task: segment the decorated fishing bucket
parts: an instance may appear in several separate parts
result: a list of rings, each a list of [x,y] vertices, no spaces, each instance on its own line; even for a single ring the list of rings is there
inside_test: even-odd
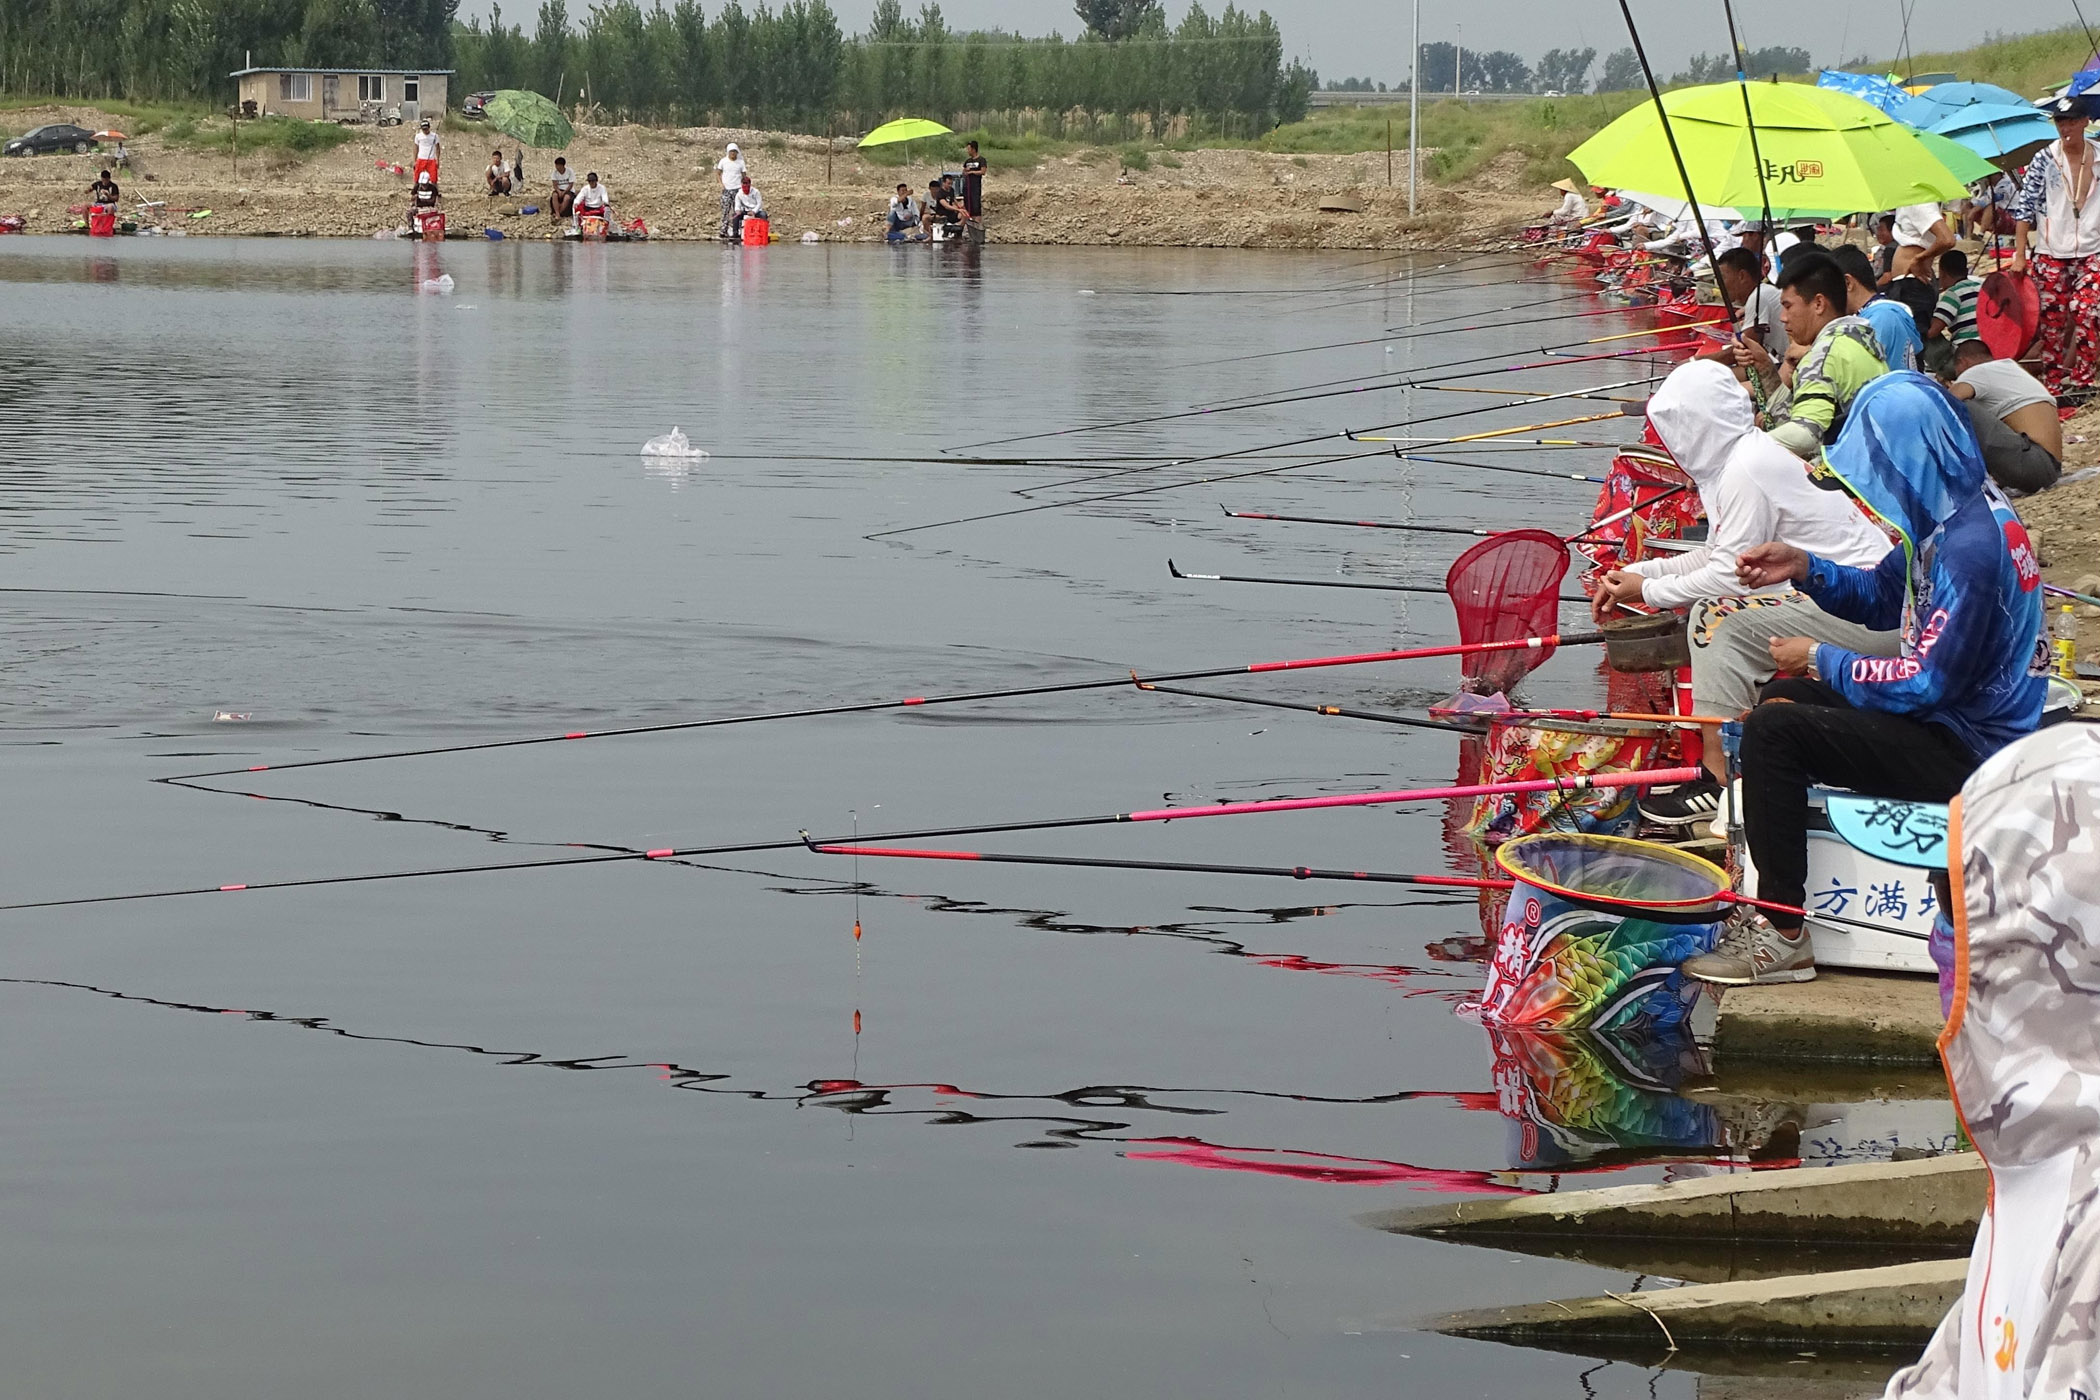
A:
[[[1665,1028],[1682,1024],[1699,988],[1678,969],[1687,958],[1711,950],[1717,938],[1729,877],[1718,866],[1673,848],[1616,837],[1547,833],[1511,840],[1498,850],[1497,863],[1514,882],[1481,998],[1459,1009],[1490,1026],[1620,1031]]]
[[[1525,720],[1491,720],[1476,774],[1465,781],[1489,784],[1588,777],[1599,774],[1632,772],[1655,766],[1664,734],[1660,729],[1574,722],[1548,726]],[[1493,843],[1540,832],[1609,833],[1631,816],[1635,799],[1633,788],[1570,788],[1565,789],[1483,795],[1475,799],[1461,830],[1470,839]]]

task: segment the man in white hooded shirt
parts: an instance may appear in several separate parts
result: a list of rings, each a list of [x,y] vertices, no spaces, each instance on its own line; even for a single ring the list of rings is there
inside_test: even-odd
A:
[[[1600,621],[1616,605],[1638,603],[1657,610],[1689,607],[1694,707],[1698,713],[1736,716],[1756,705],[1758,688],[1775,675],[1769,644],[1772,637],[1807,636],[1868,655],[1895,656],[1900,638],[1896,632],[1879,633],[1831,616],[1789,585],[1746,594],[1735,569],[1738,553],[1769,540],[1780,540],[1850,567],[1871,568],[1890,552],[1890,540],[1845,493],[1816,487],[1800,458],[1755,426],[1755,407],[1741,383],[1717,361],[1694,361],[1673,370],[1648,403],[1648,417],[1676,461],[1696,484],[1708,517],[1707,542],[1687,552],[1644,560],[1604,575],[1592,604]],[[1667,825],[1689,825],[1718,811],[1722,755],[1719,743],[1706,744],[1707,764],[1715,779],[1649,795],[1641,804],[1642,814]]]
[[[1953,999],[1939,1046],[1958,1114],[1990,1177],[1991,1188],[1972,1252],[1966,1286],[1919,1361],[1890,1380],[1887,1400],[2043,1400],[2100,1394],[2100,1045],[2093,1032],[2100,1009],[2100,727],[2063,722],[2004,747],[1972,774],[1951,806],[1948,840],[1954,930]]]

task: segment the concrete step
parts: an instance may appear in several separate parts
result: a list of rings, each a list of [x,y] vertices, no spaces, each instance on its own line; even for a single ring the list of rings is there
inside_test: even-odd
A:
[[[1797,1353],[1825,1347],[1906,1350],[1923,1344],[1962,1292],[1969,1264],[1965,1257],[1874,1268],[1666,1289],[1475,1310],[1433,1318],[1424,1325],[1444,1334],[1557,1349],[1728,1351],[1781,1347]]]
[[[1742,1242],[1853,1245],[1932,1252],[1968,1249],[1984,1206],[1988,1175],[1973,1152],[1914,1161],[1747,1172],[1684,1181],[1516,1197],[1472,1198],[1363,1216],[1363,1222],[1381,1230],[1523,1250],[1527,1240],[1594,1245],[1605,1241]]]
[[[1936,981],[1928,977],[1824,970],[1811,983],[1727,988],[1721,993],[1713,1031],[1713,1053],[1717,1068],[1743,1062],[1836,1062],[1898,1066],[1937,1066],[1937,1038],[1943,1024]]]

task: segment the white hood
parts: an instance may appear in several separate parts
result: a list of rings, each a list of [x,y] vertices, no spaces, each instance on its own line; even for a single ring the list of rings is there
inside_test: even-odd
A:
[[[1940,1044],[1957,1109],[1992,1178],[1992,1197],[1971,1260],[1967,1289],[1919,1362],[1890,1381],[1889,1397],[1982,1400],[2100,1394],[2100,1048],[2100,727],[2067,721],[2006,747],[1972,775],[1954,809],[1949,851],[1957,851],[1955,1004]]]
[[[1693,360],[1671,372],[1648,403],[1647,415],[1675,460],[1702,488],[1718,480],[1732,451],[1753,440],[1756,429],[1754,406],[1746,389],[1727,368],[1715,361]]]

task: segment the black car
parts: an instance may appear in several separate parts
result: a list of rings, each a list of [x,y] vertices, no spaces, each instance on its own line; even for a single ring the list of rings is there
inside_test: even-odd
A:
[[[66,124],[53,124],[34,129],[20,137],[8,141],[0,153],[9,156],[25,156],[42,153],[71,152],[85,154],[99,145],[93,132],[78,126]]]
[[[485,118],[485,107],[488,100],[497,94],[493,91],[470,93],[463,101],[461,109],[462,118],[470,120],[480,120]]]

